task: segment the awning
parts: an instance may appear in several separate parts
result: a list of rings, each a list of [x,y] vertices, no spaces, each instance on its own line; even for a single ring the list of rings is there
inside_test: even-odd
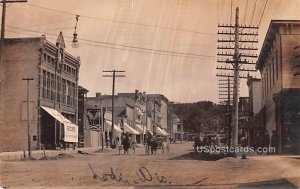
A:
[[[48,107],[42,106],[41,105],[42,109],[43,109],[48,113],[54,118],[58,121],[64,125],[64,141],[67,142],[78,142],[78,126],[74,124],[69,120],[66,118],[60,113],[56,110]]]
[[[108,127],[105,128],[108,129],[109,133],[111,131],[112,123],[111,121],[105,120],[106,124],[107,122]],[[121,128],[120,130],[120,127],[115,124],[114,125],[114,130],[118,133],[122,133],[123,132]]]
[[[124,123],[124,132],[126,133],[127,131],[127,133],[139,135],[140,133],[131,127],[126,123]]]
[[[169,134],[159,127],[156,126],[156,133],[157,135],[168,136]]]
[[[48,107],[42,106],[41,106],[44,110],[57,120],[62,123],[64,124],[65,123],[71,123],[71,121],[66,118],[56,110]]]
[[[167,137],[169,134],[166,130],[162,129],[163,131],[163,133],[164,131]]]
[[[139,124],[136,124],[136,129],[139,133],[140,134],[146,134],[146,129],[147,131],[146,127]]]

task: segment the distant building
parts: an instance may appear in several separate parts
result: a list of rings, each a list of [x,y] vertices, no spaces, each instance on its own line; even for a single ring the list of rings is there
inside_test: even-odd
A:
[[[261,83],[261,79],[255,78],[251,77],[253,76],[248,76],[247,81],[247,83],[249,91],[249,114],[250,118],[248,122],[246,123],[248,131],[248,141],[250,146],[254,146],[257,144],[258,140],[256,137],[258,133],[259,132],[263,132],[264,128],[264,111],[261,107],[262,103],[262,97],[261,90],[262,92]]]
[[[239,97],[238,107],[239,111],[239,125],[240,133],[238,134],[243,135],[248,134],[247,132],[247,128],[246,124],[249,120],[250,119],[250,115],[249,111],[250,107],[249,97]]]
[[[32,149],[41,149],[41,144],[48,148],[55,148],[65,142],[78,143],[78,127],[76,126],[78,119],[77,97],[78,91],[78,80],[80,63],[80,59],[73,56],[65,51],[65,45],[62,33],[60,33],[55,44],[47,41],[45,36],[30,38],[19,38],[5,39],[4,58],[4,62],[5,76],[3,82],[2,80],[4,97],[1,102],[4,106],[3,115],[0,119],[1,126],[0,137],[0,151],[10,151],[27,150],[28,146],[27,123],[27,82],[21,79],[28,77],[35,79],[30,82],[29,88],[30,120],[30,140]]]
[[[170,121],[167,120],[170,119],[171,119],[169,112],[169,101],[164,95],[160,94],[147,94],[147,111],[148,115],[152,118],[152,123],[153,129],[152,127],[153,132],[159,135],[167,136],[168,134],[167,129],[168,131],[168,122],[170,125]]]
[[[265,128],[271,137],[273,131],[277,133],[278,139],[277,144],[279,153],[300,153],[300,91],[299,65],[300,63],[299,58],[291,59],[295,53],[296,49],[293,49],[300,44],[300,20],[272,20],[269,27],[258,59],[255,67],[260,71],[262,80],[262,106],[265,116]]]
[[[78,146],[80,147],[84,147],[84,134],[85,124],[87,120],[87,112],[86,101],[88,90],[80,86],[78,86],[78,128],[78,138],[79,142]]]

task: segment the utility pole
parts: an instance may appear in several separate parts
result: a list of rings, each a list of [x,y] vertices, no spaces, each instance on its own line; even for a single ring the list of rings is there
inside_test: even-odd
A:
[[[240,57],[239,50],[239,9],[237,6],[236,11],[235,30],[235,50],[233,58],[234,60],[234,80],[233,99],[233,120],[232,137],[232,141],[233,147],[237,147],[238,145],[238,102],[239,94],[238,96],[239,78],[239,61]]]
[[[27,77],[28,78],[24,78],[21,80],[26,80],[27,82],[27,123],[28,139],[28,157],[31,158],[31,144],[30,129],[30,122],[29,107],[29,82],[35,79],[31,78]]]
[[[183,140],[183,133],[184,119],[184,114],[185,108],[185,104],[183,104],[182,115],[182,119],[181,132],[180,130],[181,134],[181,144]]]
[[[227,144],[230,148],[231,146],[231,115],[230,111],[231,113],[230,106],[230,95],[231,97],[230,92],[230,77],[228,77],[228,90],[227,105],[227,125],[228,131],[227,131],[228,133]]]
[[[4,116],[4,104],[3,106],[4,100],[4,87],[5,75],[3,59],[4,53],[4,45],[5,33],[5,29],[6,13],[7,3],[14,3],[23,2],[27,2],[27,0],[2,0],[0,3],[2,3],[2,12],[1,29],[0,48],[0,118],[1,116],[0,123],[1,123]]]
[[[217,55],[222,56],[232,57],[232,59],[226,58],[228,59],[218,59],[217,62],[223,64],[232,65],[232,68],[227,66],[223,67],[218,67],[216,68],[227,72],[223,73],[219,73],[215,76],[222,77],[228,77],[226,78],[232,77],[234,82],[233,83],[233,111],[232,116],[233,120],[232,129],[232,146],[237,148],[238,144],[238,104],[239,94],[238,94],[240,79],[243,78],[249,78],[246,76],[240,75],[240,72],[256,72],[255,69],[244,68],[240,68],[241,65],[247,65],[254,66],[256,61],[241,60],[241,57],[248,58],[257,58],[257,54],[246,53],[253,50],[257,50],[257,48],[249,47],[244,44],[251,43],[258,43],[258,40],[252,39],[254,40],[249,40],[240,38],[240,36],[244,37],[251,36],[258,36],[258,32],[246,32],[242,30],[246,29],[250,29],[249,30],[253,29],[257,30],[259,26],[253,26],[239,25],[239,9],[237,6],[236,10],[235,25],[218,25],[219,28],[229,28],[230,31],[218,31],[218,34],[228,37],[224,39],[218,39],[218,43],[226,43],[230,45],[226,46],[218,46],[217,49],[226,50],[227,52],[218,52]],[[230,32],[233,27],[235,32]],[[234,50],[233,54],[228,51]],[[231,39],[232,36],[234,36],[234,40]],[[240,53],[240,50],[244,52]],[[233,71],[233,74],[229,73]],[[231,98],[229,96],[227,100]],[[228,80],[229,84],[231,82]],[[233,42],[234,48],[232,45]],[[230,90],[227,91],[230,93]]]
[[[102,72],[107,73],[112,73],[112,75],[103,75],[103,77],[111,77],[113,79],[112,90],[112,122],[111,137],[112,137],[111,140],[111,147],[114,148],[115,148],[115,139],[114,122],[114,103],[115,87],[115,78],[118,77],[125,77],[125,75],[120,75],[122,74],[116,75],[116,73],[123,73],[126,71],[121,71],[113,70],[109,71],[105,70]]]
[[[154,104],[154,113],[153,118],[154,122],[153,127],[153,136],[156,132],[155,131],[156,120],[155,116],[156,110],[156,100],[155,97],[153,102]]]

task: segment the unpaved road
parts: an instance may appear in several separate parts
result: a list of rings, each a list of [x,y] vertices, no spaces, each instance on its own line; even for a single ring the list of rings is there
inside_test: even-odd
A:
[[[171,144],[171,151],[168,155],[163,154],[159,151],[157,155],[145,155],[145,148],[137,148],[135,156],[131,150],[131,155],[119,155],[115,149],[105,153],[65,155],[57,160],[14,161],[2,161],[0,165],[1,172],[0,185],[9,188],[103,188],[193,188],[257,188],[261,187],[268,188],[300,188],[300,158],[294,157],[279,156],[255,155],[246,160],[242,160],[239,158],[226,158],[216,161],[212,161],[194,160],[195,155],[192,151],[192,143],[184,143],[182,144]]]

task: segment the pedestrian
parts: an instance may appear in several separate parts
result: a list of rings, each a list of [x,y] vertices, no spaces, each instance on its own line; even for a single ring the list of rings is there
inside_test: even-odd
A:
[[[128,151],[130,147],[130,144],[128,135],[126,132],[126,134],[123,140],[122,139],[122,143],[124,150],[124,156],[125,154],[129,155],[129,152]]]
[[[136,143],[135,141],[131,141],[130,144],[131,149],[134,151],[134,155],[135,155]]]
[[[116,144],[119,151],[119,156],[120,154],[120,153],[123,148],[123,147],[121,143],[123,142],[121,142],[119,137],[117,137],[116,140]]]
[[[271,142],[271,146],[273,149],[272,148],[272,153],[275,154],[277,153],[278,141],[277,131],[275,130],[272,131]]]
[[[156,154],[157,153],[157,149],[158,143],[157,144],[156,134],[154,134],[151,141],[151,154],[154,154],[152,153]]]

